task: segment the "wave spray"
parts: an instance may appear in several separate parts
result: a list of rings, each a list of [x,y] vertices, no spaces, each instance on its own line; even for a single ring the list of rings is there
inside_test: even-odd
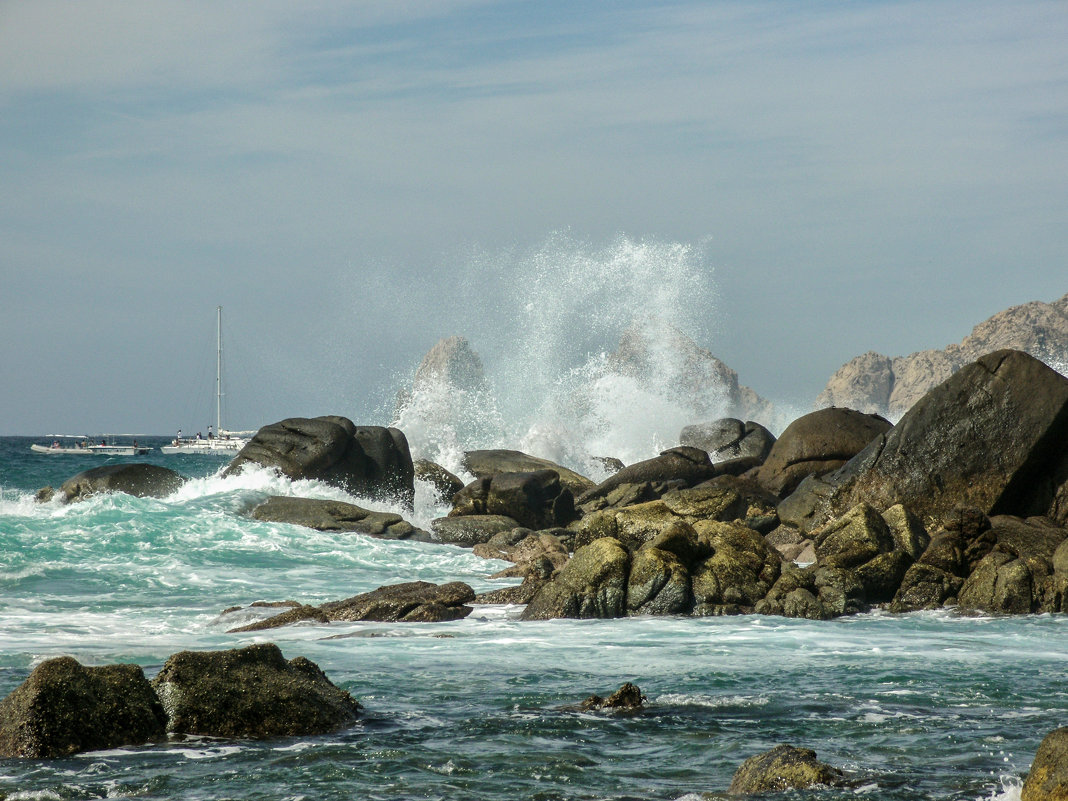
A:
[[[416,458],[428,458],[456,471],[464,449],[509,447],[548,458],[596,478],[604,471],[596,457],[616,457],[627,463],[651,457],[676,444],[683,425],[733,414],[748,396],[732,371],[699,344],[709,340],[716,314],[716,290],[704,246],[620,237],[604,247],[593,246],[556,233],[537,249],[473,256],[455,275],[451,308],[460,312],[447,320],[452,333],[466,338],[451,343],[452,361],[429,354],[407,392],[403,392],[392,423],[405,432]]]

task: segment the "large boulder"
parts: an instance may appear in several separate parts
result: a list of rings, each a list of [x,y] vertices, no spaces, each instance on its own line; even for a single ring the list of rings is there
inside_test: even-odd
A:
[[[97,493],[117,492],[142,497],[162,498],[174,493],[185,483],[186,479],[174,471],[164,467],[142,463],[126,463],[98,466],[77,474],[64,482],[59,489],[60,494],[68,503],[83,500]]]
[[[680,446],[662,452],[659,456],[627,466],[578,497],[577,503],[581,505],[606,496],[621,485],[676,481],[681,482],[682,486],[691,487],[714,477],[716,472],[707,452],[698,448],[684,446]]]
[[[415,581],[381,587],[373,591],[360,594],[344,600],[324,604],[320,607],[330,621],[432,622],[438,622],[461,619],[470,614],[472,610],[467,604],[475,599],[475,593],[467,583],[456,581],[438,585],[423,581]]]
[[[511,473],[532,472],[546,469],[555,471],[559,476],[561,484],[572,492],[573,496],[577,497],[594,486],[594,482],[588,478],[549,460],[527,454],[516,450],[496,449],[466,451],[462,461],[463,468],[478,478],[484,478],[499,473]]]
[[[777,438],[764,426],[752,421],[745,421],[735,418],[721,418],[710,422],[688,425],[681,430],[679,439],[680,445],[694,447],[707,451],[715,462],[750,457],[762,463],[768,455]]]
[[[828,481],[832,486],[816,516],[829,517],[864,501],[882,509],[901,502],[924,519],[938,517],[958,505],[972,506],[990,515],[1007,514],[1027,517],[1055,512],[1068,483],[1068,453],[1062,444],[1068,440],[1068,379],[1021,351],[1004,350],[990,354],[963,368],[916,403],[892,430],[878,437]]]
[[[1068,801],[1068,727],[1061,727],[1047,734],[1040,744],[1020,794],[1021,801]]]
[[[16,758],[55,759],[86,751],[141,744],[166,738],[166,716],[160,702],[140,667],[132,664],[117,664],[86,668],[70,656],[45,660],[35,668],[27,679],[0,703],[0,757]]]
[[[261,738],[322,734],[334,731],[354,722],[361,707],[348,693],[334,685],[314,663],[302,656],[286,660],[277,646],[270,642],[233,650],[205,652],[183,651],[170,657],[152,683],[168,716],[167,730],[174,733],[232,738]]]
[[[541,588],[528,604],[522,615],[522,620],[542,620],[556,618],[616,618],[626,615],[627,599],[627,582],[630,566],[630,555],[619,541],[611,538],[603,538],[578,549],[570,561],[561,569],[553,580]]]
[[[251,516],[257,520],[286,523],[303,526],[322,531],[337,531],[359,533],[378,538],[421,541],[432,541],[429,533],[416,528],[395,513],[377,512],[344,502],[326,499],[313,499],[285,496],[272,496],[252,509]]]
[[[414,468],[406,438],[399,429],[376,426],[356,426],[348,417],[324,416],[315,418],[290,418],[261,428],[222,473],[227,476],[240,472],[248,465],[258,465],[275,470],[292,479],[318,479],[359,496],[399,500],[410,507],[414,497]]]
[[[562,485],[558,474],[554,470],[545,469],[531,472],[511,473],[498,473],[475,480],[454,495],[450,516],[483,515],[489,514],[509,516],[522,526],[536,530],[566,525],[577,517],[572,492]]]
[[[834,786],[843,783],[843,774],[839,770],[818,760],[814,751],[783,744],[768,751],[749,758],[738,768],[727,792],[732,795],[749,794],[762,794],[797,789],[805,789],[820,786]]]
[[[828,408],[807,414],[793,421],[780,435],[756,475],[758,482],[780,497],[785,497],[794,491],[804,478],[813,475],[820,476],[840,468],[876,438],[892,427],[887,419],[846,408]]]

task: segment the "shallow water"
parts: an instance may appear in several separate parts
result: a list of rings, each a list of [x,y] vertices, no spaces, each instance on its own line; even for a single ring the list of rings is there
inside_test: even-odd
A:
[[[346,623],[234,635],[225,631],[252,618],[249,611],[220,617],[221,610],[259,600],[329,601],[403,580],[468,581],[479,591],[507,584],[485,578],[504,565],[450,546],[383,541],[249,520],[243,511],[269,494],[348,497],[316,482],[289,482],[260,471],[225,481],[212,475],[222,464],[211,457],[147,457],[196,478],[174,496],[158,500],[109,495],[69,507],[33,504],[32,491],[88,467],[83,457],[31,457],[26,439],[2,438],[0,453],[0,695],[12,691],[42,659],[67,653],[87,664],[136,662],[152,677],[169,655],[184,649],[219,649],[273,640],[288,657],[307,655],[366,710],[357,726],[334,735],[263,742],[184,740],[49,761],[0,760],[0,793],[12,798],[344,799],[677,799],[724,791],[744,758],[783,742],[814,748],[822,759],[850,772],[854,787],[791,795],[795,798],[1014,799],[1041,737],[1068,719],[1068,693],[1061,675],[1068,653],[1068,617],[964,618],[945,612],[893,616],[877,613],[824,623],[753,616],[725,618],[641,618],[612,621],[519,622],[517,607],[482,607],[464,621],[441,624]],[[578,712],[577,705],[591,693],[607,695],[628,680],[640,685],[650,703],[638,714]],[[436,511],[424,503],[417,516],[428,520]]]

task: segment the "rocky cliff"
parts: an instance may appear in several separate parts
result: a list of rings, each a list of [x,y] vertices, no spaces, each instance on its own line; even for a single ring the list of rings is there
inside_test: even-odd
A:
[[[1010,348],[1026,352],[1062,373],[1068,372],[1068,293],[1057,301],[1046,303],[1037,301],[1008,308],[976,326],[970,335],[957,344],[952,344],[941,350],[926,350],[902,357],[891,357],[873,352],[862,354],[844,365],[833,375],[816,401],[815,407],[841,406],[897,419],[930,390],[945,380],[963,366],[995,350]]]

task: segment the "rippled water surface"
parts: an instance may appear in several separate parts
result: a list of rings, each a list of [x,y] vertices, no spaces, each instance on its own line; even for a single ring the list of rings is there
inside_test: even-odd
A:
[[[58,483],[87,465],[76,457],[30,457],[27,439],[5,438],[0,443],[0,692],[9,693],[45,658],[68,653],[87,664],[136,661],[150,677],[178,650],[227,648],[265,641],[277,642],[287,657],[306,655],[359,700],[366,712],[356,727],[330,736],[261,742],[189,740],[89,754],[56,761],[0,760],[0,793],[12,798],[349,799],[690,799],[725,790],[742,760],[782,742],[806,746],[851,775],[853,787],[790,796],[796,798],[1013,799],[1042,736],[1068,720],[1068,693],[1062,675],[1068,651],[1068,617],[960,618],[946,612],[897,616],[873,614],[824,623],[755,616],[701,619],[659,618],[519,623],[516,607],[481,607],[465,621],[433,625],[356,623],[293,627],[254,634],[225,633],[247,618],[220,611],[259,600],[329,601],[402,580],[465,580],[480,590],[504,585],[485,577],[503,566],[454,547],[383,541],[249,520],[244,510],[270,493],[346,497],[336,490],[306,482],[295,485],[261,472],[222,481],[211,457],[148,457],[196,479],[170,498],[99,497],[71,507],[32,503],[33,490]],[[645,710],[628,715],[578,711],[586,695],[610,693],[626,680],[637,683],[649,699]],[[428,519],[436,511],[424,505],[416,515]]]

